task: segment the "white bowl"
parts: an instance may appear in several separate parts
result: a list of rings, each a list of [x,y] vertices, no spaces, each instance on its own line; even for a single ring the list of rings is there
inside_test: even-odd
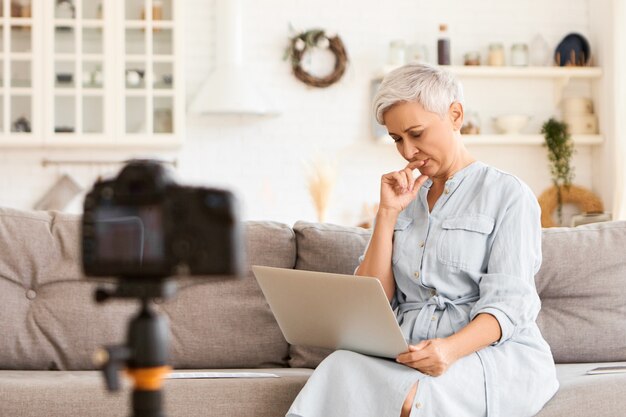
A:
[[[494,122],[496,126],[500,133],[509,134],[513,134],[518,133],[529,123],[530,117],[526,115],[516,114],[512,114],[510,115],[502,115],[494,118]]]

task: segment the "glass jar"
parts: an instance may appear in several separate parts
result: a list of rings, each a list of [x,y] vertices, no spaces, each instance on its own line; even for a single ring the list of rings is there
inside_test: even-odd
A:
[[[428,62],[428,52],[425,44],[419,43],[413,43],[406,48],[407,52],[407,62],[419,62],[424,63]]]
[[[394,66],[400,66],[406,64],[406,46],[404,40],[395,40],[390,42],[389,47],[388,64]]]
[[[505,63],[504,48],[501,43],[493,43],[489,45],[488,61],[488,65],[493,66],[503,66]]]
[[[511,66],[528,66],[529,62],[529,58],[528,47],[527,45],[522,43],[513,44],[511,48]]]
[[[538,33],[531,41],[529,48],[529,60],[531,65],[536,66],[545,66],[550,65],[551,59],[551,51],[549,46],[547,42],[543,36]]]
[[[466,135],[476,135],[480,134],[481,123],[480,118],[477,112],[469,110],[465,113],[464,121],[460,130],[461,134]]]
[[[475,51],[467,52],[464,56],[464,65],[469,66],[476,66],[480,65],[480,56],[479,52]]]

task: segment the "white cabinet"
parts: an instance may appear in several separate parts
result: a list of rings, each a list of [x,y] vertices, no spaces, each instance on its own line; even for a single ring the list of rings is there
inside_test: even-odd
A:
[[[564,90],[572,80],[593,82],[603,77],[602,69],[598,67],[513,67],[467,66],[446,66],[445,69],[453,73],[466,86],[474,80],[488,81],[492,80],[509,80],[511,86],[519,82],[524,83],[532,89],[533,81],[537,82],[548,80],[552,85],[553,98],[550,106],[556,109],[562,99]],[[545,142],[543,136],[537,132],[529,134],[493,134],[463,135],[463,142],[469,145],[541,145]],[[594,135],[572,135],[572,140],[579,145],[601,145],[604,141],[604,137],[600,134]],[[382,143],[394,143],[386,134],[383,128],[375,128],[375,137]],[[384,73],[373,81],[373,89],[377,87]],[[466,99],[472,99],[466,95]]]
[[[184,135],[184,87],[182,81],[182,34],[180,28],[182,0],[2,0],[2,71],[5,76],[1,88],[0,146],[69,147],[77,149],[94,147],[175,148],[181,146]]]

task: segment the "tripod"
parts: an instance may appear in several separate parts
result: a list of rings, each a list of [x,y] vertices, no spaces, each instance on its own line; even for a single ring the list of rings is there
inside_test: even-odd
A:
[[[164,376],[172,369],[167,365],[169,354],[169,328],[166,319],[155,311],[151,303],[157,298],[165,300],[173,296],[176,291],[176,284],[161,277],[151,279],[120,279],[117,286],[113,291],[98,287],[95,293],[95,300],[100,303],[112,298],[135,298],[140,300],[140,309],[137,315],[130,321],[127,332],[126,345],[107,345],[97,353],[95,359],[103,371],[108,391],[119,391],[119,385],[118,371],[124,367],[134,383],[132,398],[132,417],[165,417],[162,407],[163,400],[161,388]]]

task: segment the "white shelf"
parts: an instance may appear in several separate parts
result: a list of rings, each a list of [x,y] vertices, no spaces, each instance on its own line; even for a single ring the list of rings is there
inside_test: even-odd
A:
[[[28,96],[32,95],[33,91],[33,89],[29,87],[13,87],[9,88],[9,94],[12,95],[16,95],[23,96],[27,95]]]
[[[158,21],[152,21],[152,24],[153,28],[158,29],[173,29],[174,25],[172,21],[166,20],[160,20]]]
[[[153,96],[156,97],[174,97],[175,95],[175,91],[172,89],[154,89],[153,92]]]
[[[73,86],[63,87],[58,87],[54,88],[54,95],[57,96],[75,96],[76,92],[76,87],[72,85]]]
[[[145,87],[141,88],[133,88],[127,87],[125,90],[125,95],[128,97],[146,97],[148,92],[146,88]]]
[[[598,67],[524,67],[501,66],[499,67],[492,66],[440,66],[458,76],[466,77],[487,78],[537,78],[568,79],[575,78],[590,79],[602,77],[602,68]],[[386,67],[380,71],[376,78],[381,79],[387,73],[397,67]]]
[[[104,22],[100,19],[84,19],[81,24],[85,28],[103,28],[104,26]]]
[[[537,145],[542,146],[545,142],[544,136],[540,134],[486,134],[482,135],[462,135],[462,139],[465,144],[470,145]],[[603,143],[604,139],[602,135],[572,135],[572,140],[575,145],[599,145]]]
[[[161,55],[154,55],[153,58],[153,62],[158,63],[173,63],[175,57],[172,55],[165,54]]]
[[[54,55],[54,61],[75,61],[80,58],[84,61],[104,61],[104,54],[86,54],[64,53],[59,53]]]
[[[91,87],[83,87],[82,90],[83,95],[90,96],[103,96],[104,94],[104,90],[103,88]]]
[[[151,57],[153,62],[164,63],[173,63],[175,59],[175,56],[170,54],[162,54],[156,55],[156,54]],[[148,61],[148,56],[141,54],[128,54],[125,56],[127,62],[138,62],[142,63]]]
[[[32,18],[28,18],[10,17],[9,20],[9,24],[15,26],[31,26],[33,21]]]
[[[64,28],[69,27],[73,27],[77,24],[75,19],[54,19],[53,24],[56,28],[60,27]]]
[[[83,61],[90,61],[88,62],[94,61],[101,62],[99,61],[104,61],[104,59],[105,59],[103,54],[82,54],[80,55]]]
[[[29,52],[23,52],[19,53],[11,53],[8,55],[9,59],[19,61],[25,61],[32,60],[33,58],[33,54]]]
[[[508,66],[502,67],[478,66],[451,66],[447,67],[451,72],[460,76],[475,77],[492,77],[515,78],[600,78],[602,75],[602,69],[598,67],[512,67]]]
[[[125,58],[127,62],[146,62],[148,58],[148,56],[144,54],[127,54],[126,53]]]
[[[484,134],[480,135],[462,135],[462,142],[467,145],[486,146],[542,146],[545,140],[542,134]],[[575,145],[600,145],[604,143],[604,137],[601,135],[572,135],[572,139]],[[393,140],[387,134],[377,139],[380,144],[390,145],[394,144]]]
[[[145,20],[127,20],[125,23],[125,27],[129,29],[144,29],[148,27],[149,22]],[[150,22],[151,26],[155,29],[170,29],[174,28],[174,22],[167,20],[159,20]]]
[[[77,57],[77,54],[67,53],[57,53],[59,54],[54,54],[54,60],[57,61],[75,61]]]
[[[12,132],[8,133],[0,133],[0,148],[37,148],[41,147],[41,143],[38,138],[37,140],[32,133],[27,133]]]

